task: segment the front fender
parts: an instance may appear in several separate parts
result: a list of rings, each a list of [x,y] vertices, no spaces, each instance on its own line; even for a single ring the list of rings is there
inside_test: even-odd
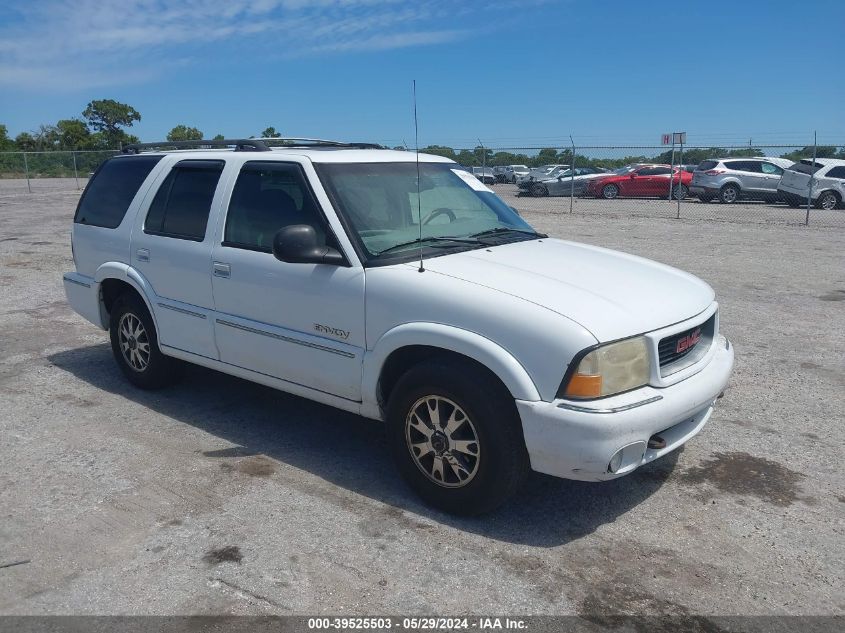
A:
[[[404,347],[421,345],[443,349],[466,356],[480,363],[497,375],[515,399],[533,401],[541,400],[536,386],[526,370],[509,352],[494,342],[476,333],[456,327],[435,323],[415,322],[400,325],[384,333],[364,356],[362,379],[362,415],[374,418],[382,418],[378,400],[378,380],[385,362],[394,351]]]

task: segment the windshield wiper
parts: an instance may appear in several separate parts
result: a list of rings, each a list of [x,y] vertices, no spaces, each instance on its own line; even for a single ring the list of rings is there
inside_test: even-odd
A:
[[[526,235],[537,238],[547,238],[548,234],[541,233],[531,230],[506,227],[495,227],[497,228],[490,229],[473,234],[469,237],[480,238],[502,234],[510,233],[514,233]]]
[[[446,242],[455,243],[478,244],[481,242],[473,236],[465,238],[457,237],[447,237],[449,236],[439,237],[431,236],[400,243],[389,247],[378,252],[376,256],[404,247],[430,242]]]

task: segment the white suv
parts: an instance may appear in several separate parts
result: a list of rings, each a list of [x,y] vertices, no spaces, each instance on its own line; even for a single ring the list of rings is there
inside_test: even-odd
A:
[[[784,199],[790,206],[797,207],[807,203],[808,195],[816,207],[825,210],[833,210],[845,200],[845,160],[826,158],[816,158],[814,164],[813,159],[802,159],[790,166],[784,173],[778,186],[778,191]],[[810,195],[810,186],[813,190]]]
[[[196,142],[218,148],[164,152],[137,145],[102,165],[84,191],[76,211],[72,240],[76,271],[63,275],[68,301],[79,314],[110,333],[114,357],[129,381],[142,388],[162,387],[178,377],[179,360],[199,364],[384,422],[399,471],[426,501],[449,512],[473,514],[491,510],[516,491],[529,469],[567,478],[595,481],[617,478],[681,446],[701,430],[728,381],[734,361],[733,347],[719,333],[719,316],[712,288],[696,277],[650,260],[539,234],[481,182],[445,158],[386,150],[372,146],[296,140],[273,150],[259,140]]]

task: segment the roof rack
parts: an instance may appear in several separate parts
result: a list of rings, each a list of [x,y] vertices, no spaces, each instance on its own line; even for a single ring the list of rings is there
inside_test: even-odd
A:
[[[344,142],[331,140],[302,137],[259,137],[251,140],[255,140],[267,143],[277,143],[285,147],[332,147],[343,148],[366,149],[384,149],[383,146],[375,143],[361,142]]]
[[[206,147],[225,147],[234,146],[236,151],[256,151],[260,152],[271,151],[263,139],[217,139],[207,140],[168,141],[162,141],[147,143],[135,143],[127,145],[122,148],[122,153],[127,154],[138,154],[141,150],[148,149],[160,149],[164,148],[187,149]]]

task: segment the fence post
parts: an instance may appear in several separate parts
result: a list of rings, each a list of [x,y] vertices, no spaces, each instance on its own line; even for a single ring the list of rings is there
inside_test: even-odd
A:
[[[570,204],[570,214],[574,213],[573,212],[574,202],[574,187],[575,165],[575,148],[574,141],[570,135],[571,146],[572,150],[572,159],[570,167],[571,179]]]
[[[805,225],[808,226],[809,222],[810,210],[812,198],[812,187],[813,185],[816,162],[817,150],[817,132],[814,131],[814,135],[813,158],[809,183],[808,184],[808,191],[806,212]]]
[[[22,152],[23,154],[25,170],[25,176],[29,193],[32,193],[28,169],[28,163],[26,155],[26,152]]]
[[[680,219],[681,202],[681,198],[679,194],[682,186],[682,177],[683,169],[682,171],[683,161],[683,139],[680,145],[679,170],[678,195],[676,195],[677,199],[677,212],[676,219]],[[670,175],[670,181],[674,178]],[[671,188],[670,190],[670,200],[671,198]]]
[[[78,175],[77,163],[76,156],[76,152],[72,152],[73,162],[74,172],[77,191],[81,188],[79,186]]]

